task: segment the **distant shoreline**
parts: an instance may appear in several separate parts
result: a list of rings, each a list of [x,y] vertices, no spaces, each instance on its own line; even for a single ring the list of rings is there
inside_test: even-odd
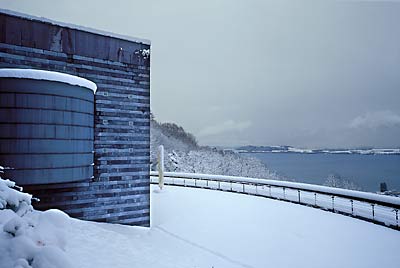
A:
[[[286,153],[309,154],[343,154],[350,155],[348,154],[367,155],[400,155],[400,148],[396,148],[390,149],[387,148],[383,149],[374,149],[376,148],[368,149],[302,149],[289,146],[243,146],[241,147],[230,149],[239,153]]]

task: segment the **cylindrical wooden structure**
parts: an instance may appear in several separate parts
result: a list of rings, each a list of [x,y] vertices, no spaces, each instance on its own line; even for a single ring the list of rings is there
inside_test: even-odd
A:
[[[61,73],[27,69],[0,69],[0,163],[6,167],[5,176],[11,178],[21,185],[32,184],[40,184],[70,182],[90,179],[93,175],[94,105],[94,95],[95,85],[88,80],[74,76]]]

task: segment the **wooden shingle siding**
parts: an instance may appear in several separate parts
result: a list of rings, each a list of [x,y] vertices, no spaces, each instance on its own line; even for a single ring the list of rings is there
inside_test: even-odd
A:
[[[112,37],[16,16],[0,12],[0,68],[31,68],[62,72],[86,78],[96,83],[98,87],[95,98],[94,125],[94,179],[70,183],[34,185],[25,185],[23,189],[41,199],[33,205],[39,209],[59,208],[73,217],[88,220],[146,226],[150,225],[150,192],[149,169],[150,115],[150,59],[142,56],[141,51],[150,48],[149,44]]]

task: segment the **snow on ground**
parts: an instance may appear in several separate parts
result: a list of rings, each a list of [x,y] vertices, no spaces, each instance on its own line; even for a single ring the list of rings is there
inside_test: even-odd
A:
[[[280,267],[400,267],[400,257],[398,250],[400,243],[400,232],[391,229],[348,217],[294,204],[252,196],[208,190],[168,186],[161,191],[155,191],[156,186],[152,186],[151,205],[151,215],[152,225],[150,229],[146,228],[87,222],[74,219],[66,230],[68,238],[66,252],[74,267],[111,267],[115,268],[134,267]]]

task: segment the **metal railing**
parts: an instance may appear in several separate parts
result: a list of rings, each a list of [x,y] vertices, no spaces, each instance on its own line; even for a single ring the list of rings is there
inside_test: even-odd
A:
[[[169,185],[200,188],[225,191],[258,196],[280,200],[308,206],[325,210],[353,217],[400,230],[399,214],[400,206],[400,198],[370,193],[315,185],[274,180],[247,178],[230,176],[187,173],[164,172],[164,184]],[[158,183],[158,172],[150,171],[151,183],[155,184]]]

